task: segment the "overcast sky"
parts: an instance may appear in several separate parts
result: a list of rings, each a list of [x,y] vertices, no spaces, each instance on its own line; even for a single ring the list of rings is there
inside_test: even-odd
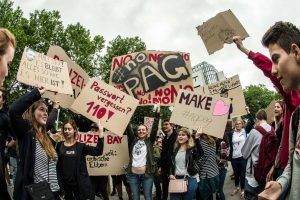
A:
[[[261,39],[266,30],[277,21],[288,21],[293,23],[298,26],[300,19],[299,12],[300,4],[300,0],[254,0],[250,1],[244,0],[80,0],[16,0],[14,6],[20,6],[27,18],[32,11],[44,9],[60,11],[62,21],[65,25],[79,22],[86,28],[90,30],[92,35],[103,35],[107,43],[118,35],[125,37],[139,36],[146,44],[148,50],[163,50],[189,52],[191,56],[192,67],[204,60],[213,65],[220,71],[224,71],[226,78],[238,74],[239,74],[243,87],[253,84],[263,83],[271,90],[272,85],[244,54],[237,50],[234,44],[226,45],[220,50],[209,56],[207,51],[200,37],[197,33],[196,27],[215,15],[220,12],[231,9],[242,24],[250,36],[244,42],[245,46],[255,51],[259,51],[269,56],[267,49],[261,46]]]

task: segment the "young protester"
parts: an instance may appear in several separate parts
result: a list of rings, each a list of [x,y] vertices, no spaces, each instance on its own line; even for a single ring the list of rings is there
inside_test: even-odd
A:
[[[6,76],[8,75],[8,66],[12,61],[13,59],[16,46],[16,40],[14,35],[8,30],[4,28],[0,28],[0,87],[2,87],[4,81]],[[3,132],[0,136],[0,196],[6,199],[11,199],[7,190],[7,187],[5,179],[4,164],[4,154],[5,144],[8,132]],[[6,126],[7,125],[6,121],[7,117],[3,119],[1,116],[0,125],[0,129],[3,130]],[[3,102],[2,95],[1,93],[0,103],[1,102]],[[1,111],[0,115],[2,115]]]
[[[162,200],[167,200],[169,195],[168,191],[169,181],[169,170],[171,166],[171,157],[174,149],[174,145],[177,138],[177,133],[175,129],[173,124],[171,124],[169,120],[165,119],[163,122],[162,126],[162,130],[165,136],[162,142],[162,147],[160,163],[159,165],[161,170],[162,184]]]
[[[11,123],[14,130],[13,131],[17,138],[19,147],[19,163],[14,191],[15,200],[26,200],[30,199],[29,194],[25,191],[25,186],[44,181],[47,181],[54,196],[58,200],[59,196],[60,187],[58,183],[56,166],[57,162],[57,155],[50,138],[46,132],[54,126],[57,113],[58,104],[54,104],[53,108],[48,118],[48,108],[45,101],[41,100],[41,96],[45,91],[45,89],[35,89],[24,95],[15,101],[10,107],[9,112]]]
[[[275,87],[281,95],[283,99],[284,106],[280,106],[285,109],[281,118],[281,122],[276,129],[276,133],[278,136],[282,135],[280,140],[280,144],[275,162],[274,164],[276,169],[274,171],[272,168],[268,177],[268,181],[273,175],[273,173],[276,173],[275,177],[281,175],[288,162],[289,152],[289,126],[292,113],[300,103],[300,96],[295,88],[289,91],[285,91],[279,80],[276,76],[272,74],[272,61],[267,57],[258,52],[256,53],[248,49],[244,46],[240,36],[234,36],[233,39],[238,49],[247,55],[249,59],[253,61],[254,65],[258,67],[264,74],[264,75],[270,79]],[[280,198],[285,199],[285,194]],[[280,118],[279,116],[276,118]],[[279,130],[282,129],[282,131]]]
[[[157,106],[156,114],[152,129],[149,138],[148,135],[148,131],[146,125],[139,125],[137,128],[137,133],[135,137],[134,133],[131,128],[129,128],[128,135],[128,142],[130,147],[129,154],[129,162],[127,172],[128,172],[127,176],[133,195],[133,200],[140,200],[140,187],[142,184],[145,200],[152,200],[153,175],[154,175],[156,169],[156,165],[154,161],[153,152],[153,146],[155,141],[158,128],[159,115],[160,111],[160,105]]]
[[[197,187],[197,182],[199,182],[199,178],[198,169],[194,164],[204,155],[199,139],[202,130],[203,129],[199,128],[195,136],[196,140],[195,139],[196,146],[194,145],[194,141],[190,132],[187,128],[181,128],[178,133],[177,139],[175,143],[174,150],[172,157],[172,163],[171,167],[170,176],[169,175],[170,180],[183,179],[187,179],[187,191],[183,193],[170,193],[170,200],[178,200],[182,199],[187,200],[192,200],[195,194]]]
[[[263,110],[259,110],[256,115],[256,128],[251,130],[247,139],[241,150],[244,159],[247,159],[246,176],[245,187],[245,191],[244,195],[245,199],[249,200],[253,199],[257,199],[258,197],[257,195],[262,191],[265,185],[264,182],[262,183],[257,180],[256,179],[254,166],[258,165],[259,155],[260,150],[261,146],[260,145],[262,141],[263,135],[263,134],[258,127],[258,126],[265,130],[266,132],[270,132],[273,128],[268,124],[267,123],[267,115],[265,111]],[[275,140],[276,139],[278,143],[278,141],[274,133]],[[276,154],[276,150],[275,149],[274,159]],[[275,145],[274,148],[278,148]]]
[[[204,153],[204,154],[199,163],[200,170],[199,174],[200,178],[200,182],[198,183],[198,187],[200,195],[204,200],[211,200],[215,199],[214,196],[218,193],[219,183],[219,171],[216,159],[216,145],[215,138],[204,133],[201,127],[197,131],[198,134],[200,134],[200,143],[203,149]]]
[[[232,166],[234,174],[235,185],[235,189],[231,192],[231,196],[232,196],[236,195],[241,189],[241,193],[243,192],[245,184],[245,179],[246,161],[243,157],[241,150],[246,140],[247,136],[246,137],[246,132],[243,127],[244,125],[243,121],[238,119],[235,123],[235,128],[233,133],[228,133],[228,140],[230,147],[229,159],[230,159]]]
[[[87,170],[85,155],[98,156],[102,154],[103,150],[103,127],[99,124],[98,141],[96,147],[90,146],[83,143],[77,142],[76,138],[78,134],[78,129],[76,124],[74,120],[69,119],[63,123],[62,130],[65,141],[60,142],[56,145],[56,149],[58,157],[57,168],[59,176],[62,182],[62,187],[66,200],[84,200],[89,199],[91,200],[95,198],[91,185],[90,179]]]
[[[300,93],[300,32],[298,28],[292,24],[287,22],[277,22],[264,34],[262,41],[263,45],[269,49],[270,54],[272,61],[272,75],[277,78],[285,92],[291,92],[294,90]],[[281,193],[288,191],[290,185],[289,199],[300,199],[299,182],[300,184],[300,157],[298,152],[300,151],[300,144],[299,135],[300,131],[298,130],[299,118],[297,116],[299,113],[299,108],[293,114],[291,125],[291,130],[289,133],[289,161],[282,174],[276,181],[271,181],[267,183],[264,191],[260,194],[260,198],[273,199],[278,199]]]

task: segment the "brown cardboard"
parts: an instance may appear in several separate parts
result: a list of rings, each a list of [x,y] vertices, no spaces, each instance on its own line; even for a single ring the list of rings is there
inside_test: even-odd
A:
[[[59,61],[54,59],[50,57],[35,51],[27,47],[25,47],[19,67],[17,75],[17,80],[23,83],[36,87],[43,87],[48,90],[57,92],[65,94],[72,94],[72,88],[70,79],[68,75],[68,68],[66,62]]]
[[[58,93],[48,91],[47,90],[43,96],[44,98],[48,98],[52,100],[52,101],[57,100],[60,102],[60,106],[67,109],[71,106],[74,101],[78,96],[89,80],[89,76],[88,75],[80,66],[70,59],[68,55],[66,53],[61,47],[57,46],[50,46],[47,55],[57,60],[60,60],[68,63],[68,73],[71,81],[72,89],[72,95],[69,95]]]
[[[230,100],[227,98],[223,98],[219,96],[215,96],[204,94],[199,91],[195,92],[184,90],[180,90],[178,94],[174,108],[171,117],[170,122],[195,130],[199,127],[202,127],[204,132],[209,135],[220,138],[223,138],[226,123],[230,106]]]
[[[97,123],[100,119],[101,124],[110,131],[119,135],[123,134],[131,117],[135,110],[138,104],[138,100],[115,88],[93,77],[87,84],[84,88],[71,106],[71,110],[72,109],[86,117],[91,120]]]
[[[238,35],[243,39],[250,36],[248,34],[242,25],[236,17],[232,12],[231,10],[227,10],[218,14],[197,27],[198,33],[202,39],[207,50],[209,54],[210,55],[216,51],[223,48],[224,44],[225,43],[229,44],[233,42],[232,39],[233,36]]]

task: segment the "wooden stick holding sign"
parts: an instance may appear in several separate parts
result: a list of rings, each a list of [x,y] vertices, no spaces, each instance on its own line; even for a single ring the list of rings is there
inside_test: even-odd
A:
[[[135,110],[138,104],[138,100],[133,97],[128,95],[109,85],[95,78],[93,78],[87,83],[86,87],[82,90],[80,94],[74,102],[70,108],[73,109],[79,113],[83,115],[89,119],[97,123],[99,119],[101,119],[102,125],[109,130],[119,135],[123,134],[131,117]]]
[[[48,90],[54,91],[65,94],[72,94],[72,88],[70,79],[68,73],[68,68],[66,62],[59,61],[47,56],[37,52],[27,47],[26,47],[23,53],[19,68],[17,75],[17,80],[23,83],[36,87],[43,87]]]
[[[67,62],[68,66],[68,74],[71,81],[72,89],[72,95],[68,95],[55,92],[46,91],[43,97],[53,100],[55,99],[60,101],[60,105],[64,108],[69,109],[72,104],[74,101],[79,95],[81,91],[85,86],[89,80],[89,76],[88,75],[80,66],[70,59],[68,55],[66,53],[61,47],[57,46],[50,46],[49,51],[48,49],[47,56],[53,57],[51,58],[62,61]]]
[[[170,122],[196,130],[198,127],[202,127],[205,133],[219,138],[223,138],[226,123],[229,111],[230,103],[230,99],[193,92],[184,90],[180,90],[177,97],[175,106],[171,116]]]

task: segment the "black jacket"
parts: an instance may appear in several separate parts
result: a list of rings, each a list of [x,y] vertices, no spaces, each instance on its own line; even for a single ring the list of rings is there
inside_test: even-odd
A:
[[[197,165],[197,163],[193,161],[199,160],[204,154],[204,152],[203,150],[199,139],[198,139],[196,140],[195,141],[195,146],[191,148],[186,151],[186,154],[185,167],[188,163],[187,170],[188,174],[192,176],[193,176],[198,173],[199,173],[199,167],[194,165]],[[175,161],[176,153],[177,155],[179,149],[177,148],[176,148],[173,153],[171,158],[171,162],[170,175],[175,175],[175,165],[176,165]]]
[[[8,113],[8,109],[5,107],[3,107],[0,111],[0,194],[1,198],[7,199],[9,200],[10,198],[7,188],[5,177],[4,168],[5,161],[4,160],[5,154],[4,156],[6,141],[8,137],[11,133],[11,129],[9,117]]]
[[[173,153],[174,149],[174,145],[176,141],[177,137],[177,133],[173,128],[173,133],[171,134],[169,138],[165,137],[162,142],[162,146],[161,157],[159,165],[161,168],[162,175],[167,176],[169,176],[169,172],[171,167],[171,157]]]
[[[10,106],[9,113],[12,126],[15,134],[18,140],[19,150],[19,162],[14,190],[15,200],[25,200],[30,199],[25,190],[25,186],[34,183],[34,167],[35,159],[36,143],[35,134],[32,129],[32,125],[27,121],[22,118],[22,115],[33,103],[41,98],[38,88],[26,94],[18,99]],[[47,123],[47,130],[50,130],[54,126],[57,113],[57,109],[52,109],[49,115]]]
[[[87,155],[98,156],[102,154],[103,152],[103,146],[104,141],[102,137],[102,139],[98,138],[98,142],[96,147],[89,146],[84,143],[77,142],[76,145],[76,151],[77,155],[76,160],[76,179],[79,192],[79,195],[81,200],[85,200],[89,199],[91,200],[95,198],[91,183],[87,169],[86,160],[85,156]],[[56,150],[58,155],[57,170],[58,175],[61,182],[62,189],[62,191],[64,186],[63,177],[63,172],[61,164],[61,155],[60,148],[62,144],[63,146],[63,142],[59,142],[56,146]]]

